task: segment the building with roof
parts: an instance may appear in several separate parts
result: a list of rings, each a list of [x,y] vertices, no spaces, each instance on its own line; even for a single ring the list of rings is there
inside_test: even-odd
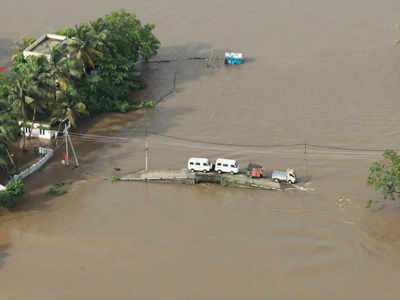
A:
[[[29,122],[24,123],[21,121],[19,121],[19,125],[21,126],[21,132],[26,136],[30,137],[34,137],[43,139],[47,139],[49,140],[57,137],[58,133],[58,132],[57,128],[53,127],[49,124],[44,122],[36,122],[34,123],[29,121]]]
[[[45,34],[38,39],[32,44],[23,51],[24,58],[27,58],[29,56],[40,56],[44,55],[45,56],[49,59],[50,57],[50,53],[51,49],[57,45],[64,44],[68,37],[54,34]]]

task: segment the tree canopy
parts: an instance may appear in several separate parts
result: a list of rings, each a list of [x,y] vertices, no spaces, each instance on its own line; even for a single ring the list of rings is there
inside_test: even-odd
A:
[[[384,159],[381,161],[377,161],[372,164],[369,170],[369,175],[367,179],[367,184],[373,187],[377,191],[381,192],[384,199],[392,199],[390,200],[400,199],[400,155],[392,150],[385,150],[383,154]]]
[[[144,87],[144,82],[135,65],[141,60],[148,60],[157,53],[160,43],[152,32],[156,26],[150,24],[142,25],[135,15],[124,10],[108,14],[101,18],[56,32],[70,37],[71,41],[69,45],[70,53],[78,60],[85,78],[76,83],[76,88],[87,108],[88,112],[92,115],[102,112],[115,111],[126,111],[126,107],[133,109],[137,107],[126,99],[130,91]]]
[[[125,112],[140,107],[137,103],[128,100],[128,93],[145,85],[140,73],[135,65],[141,60],[146,61],[156,54],[160,44],[159,40],[153,35],[154,25],[150,24],[142,25],[135,15],[124,10],[120,10],[106,15],[98,19],[60,30],[55,33],[67,36],[66,41],[49,49],[49,57],[44,56],[24,58],[23,50],[36,40],[30,37],[24,37],[14,48],[18,53],[13,56],[13,64],[8,74],[0,76],[0,113],[3,108],[11,113],[0,118],[0,165],[10,163],[6,151],[11,143],[19,133],[17,120],[21,120],[25,124],[29,120],[59,121],[68,118],[71,124],[75,127],[79,118],[89,114],[93,116],[99,113],[115,111]]]

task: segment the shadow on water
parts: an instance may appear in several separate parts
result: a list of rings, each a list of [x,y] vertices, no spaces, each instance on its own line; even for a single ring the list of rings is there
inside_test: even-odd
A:
[[[7,249],[11,246],[8,244],[4,244],[0,245],[0,269],[3,266],[5,258],[9,255],[7,251]]]
[[[14,52],[11,48],[14,44],[14,42],[8,39],[6,39],[0,38],[0,66],[10,66],[11,62],[11,57]]]
[[[219,49],[213,49],[210,44],[202,43],[190,43],[171,47],[164,47],[160,49],[158,55],[152,59],[150,63],[143,63],[138,66],[144,77],[147,84],[147,88],[138,92],[134,95],[141,100],[151,100],[157,103],[166,99],[172,92],[179,93],[183,89],[182,84],[189,81],[194,81],[200,79],[201,77],[214,75],[218,69],[224,66],[224,51]]]
[[[255,63],[256,60],[255,57],[249,57],[245,56],[244,63],[247,64],[251,64]]]
[[[112,171],[113,166],[118,166],[118,161],[131,158],[133,147],[138,147],[131,142],[125,143],[105,143],[98,140],[85,140],[76,136],[72,138],[79,157],[81,167],[74,169],[64,167],[59,163],[63,158],[63,149],[58,150],[52,160],[46,167],[24,181],[27,192],[24,199],[14,211],[26,211],[46,209],[54,198],[44,195],[44,189],[51,184],[59,183],[71,179],[75,181],[84,180],[92,175],[99,176],[105,171]],[[184,89],[183,82],[199,80],[202,76],[213,76],[224,63],[217,60],[214,66],[207,65],[207,61],[185,59],[189,57],[203,57],[207,55],[215,55],[218,51],[212,49],[210,45],[199,43],[191,43],[185,45],[161,48],[155,59],[171,59],[171,63],[150,63],[139,66],[147,84],[146,88],[131,95],[140,101],[156,100],[167,101],[164,95],[172,91],[171,96]],[[180,115],[190,114],[194,109],[182,106],[176,108],[166,107],[150,109],[141,109],[137,111],[126,113],[111,113],[103,114],[92,119],[82,122],[76,132],[93,135],[115,137],[127,137],[143,138],[145,128],[161,134],[167,132],[169,128],[178,126],[177,120]],[[162,110],[163,117],[161,121],[156,117],[158,110]],[[105,154],[100,150],[113,148]]]

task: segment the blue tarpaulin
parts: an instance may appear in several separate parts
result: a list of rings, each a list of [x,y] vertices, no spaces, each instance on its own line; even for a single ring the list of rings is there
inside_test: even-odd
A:
[[[243,64],[244,60],[243,54],[242,53],[226,52],[225,53],[225,62],[226,64],[235,65]]]

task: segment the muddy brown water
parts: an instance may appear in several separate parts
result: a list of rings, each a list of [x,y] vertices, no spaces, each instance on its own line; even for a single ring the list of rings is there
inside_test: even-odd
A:
[[[399,23],[400,2],[392,0],[280,1],[127,1],[122,0],[89,2],[13,1],[5,0],[0,11],[0,65],[5,64],[10,53],[7,47],[21,35],[36,35],[102,15],[112,10],[124,7],[136,13],[143,21],[157,24],[156,33],[164,44],[157,58],[177,58],[176,62],[147,65],[144,69],[150,87],[139,95],[146,100],[157,100],[170,91],[176,72],[176,92],[165,99],[154,110],[102,116],[81,127],[79,131],[97,135],[114,135],[130,138],[126,143],[110,143],[105,140],[88,141],[74,137],[82,165],[80,169],[71,170],[60,167],[61,152],[49,166],[25,182],[29,191],[23,204],[13,213],[2,212],[0,219],[0,299],[363,299],[399,299],[398,279],[400,274],[399,207],[397,203],[379,204],[369,211],[364,208],[366,199],[378,200],[379,196],[364,185],[370,162],[379,158],[380,153],[314,149],[305,156],[303,147],[278,148],[226,146],[187,141],[194,140],[228,144],[274,145],[304,143],[374,149],[390,147],[400,149],[398,123],[400,115],[400,49],[393,48],[393,40],[400,38],[393,25]],[[137,170],[144,167],[144,140],[142,132],[146,128],[161,135],[150,135],[150,168],[181,168],[189,156],[232,157],[245,164],[250,161],[260,162],[267,169],[294,167],[309,191],[266,192],[224,188],[212,185],[188,186],[152,184],[112,183],[103,178],[113,174]],[[247,64],[236,68],[224,67],[220,62],[184,61],[184,57],[219,55],[224,48],[242,51],[249,57]],[[75,179],[68,194],[56,199],[43,196],[46,186],[69,178]],[[165,136],[177,136],[187,140],[172,139]]]

